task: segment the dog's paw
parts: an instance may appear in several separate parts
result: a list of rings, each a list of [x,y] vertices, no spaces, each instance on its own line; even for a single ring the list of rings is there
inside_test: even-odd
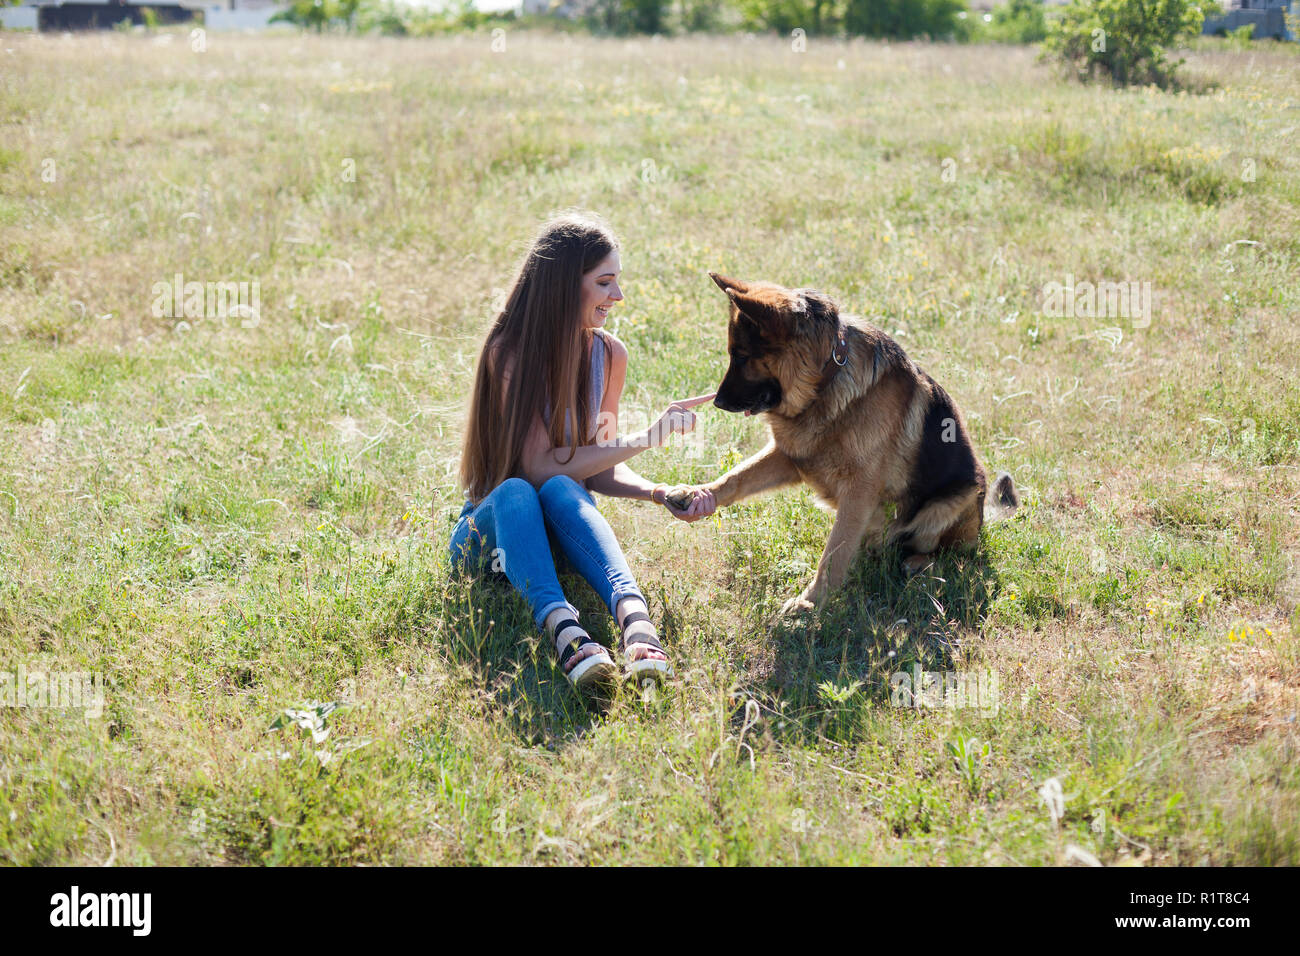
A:
[[[689,508],[693,500],[694,496],[689,488],[679,486],[668,491],[665,496],[667,502],[678,511],[684,511]]]
[[[932,566],[934,562],[934,554],[919,554],[910,556],[903,561],[902,566],[905,578],[910,579],[926,570]]]
[[[811,614],[816,610],[816,605],[803,594],[785,601],[778,615],[781,618],[789,619]]]

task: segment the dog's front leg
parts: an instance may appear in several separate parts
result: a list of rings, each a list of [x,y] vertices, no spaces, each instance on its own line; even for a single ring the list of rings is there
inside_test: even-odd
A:
[[[787,601],[781,609],[781,616],[797,615],[819,609],[825,602],[826,598],[843,584],[853,559],[860,547],[865,536],[870,532],[879,533],[883,526],[883,516],[876,494],[852,494],[841,504],[813,580],[800,595]]]
[[[768,445],[753,457],[741,463],[705,487],[713,492],[719,507],[724,507],[765,491],[800,481],[801,477],[793,462],[777,448],[774,441],[769,441]]]

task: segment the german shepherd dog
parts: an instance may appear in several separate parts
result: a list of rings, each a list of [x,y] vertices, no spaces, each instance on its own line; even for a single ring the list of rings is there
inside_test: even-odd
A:
[[[928,566],[937,548],[974,546],[984,521],[1011,516],[1020,502],[1010,474],[999,473],[989,494],[985,472],[976,456],[960,412],[943,388],[911,361],[897,341],[860,318],[841,315],[832,299],[812,289],[790,290],[768,282],[748,283],[709,273],[730,300],[728,343],[730,364],[713,402],[721,410],[764,415],[771,435],[765,448],[708,485],[721,507],[763,492],[803,480],[837,514],[814,578],[801,595],[785,602],[783,616],[818,609],[841,584],[860,545],[878,543],[881,535],[899,547],[909,576]],[[896,505],[893,522],[885,529],[884,503]]]

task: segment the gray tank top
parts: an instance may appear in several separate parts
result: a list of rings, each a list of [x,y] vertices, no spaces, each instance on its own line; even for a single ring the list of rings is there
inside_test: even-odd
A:
[[[606,346],[603,335],[598,331],[593,333],[590,362],[591,387],[590,392],[589,423],[594,435],[598,427],[599,415],[604,393],[606,375],[605,362]],[[566,416],[565,431],[565,443],[572,442],[573,417],[571,413]],[[548,402],[543,415],[544,420],[549,428],[551,408]]]

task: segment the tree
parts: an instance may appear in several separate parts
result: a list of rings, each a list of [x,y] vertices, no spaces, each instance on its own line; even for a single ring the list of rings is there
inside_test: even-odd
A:
[[[1000,42],[1022,44],[1036,43],[1044,40],[1047,34],[1047,27],[1042,0],[1011,0],[993,10],[989,32],[991,38]]]
[[[667,16],[670,0],[597,0],[587,11],[586,18],[589,26],[596,30],[617,34],[657,34],[667,32]]]
[[[852,35],[909,39],[922,35],[937,37],[953,34],[957,27],[957,15],[965,9],[962,0],[849,0],[844,19],[846,32]]]
[[[1183,61],[1168,61],[1167,50],[1180,40],[1198,34],[1207,10],[1219,8],[1215,0],[1074,0],[1049,32],[1045,45],[1045,53],[1068,65],[1082,80],[1104,74],[1117,84],[1154,83],[1163,87],[1172,82],[1174,72]]]

